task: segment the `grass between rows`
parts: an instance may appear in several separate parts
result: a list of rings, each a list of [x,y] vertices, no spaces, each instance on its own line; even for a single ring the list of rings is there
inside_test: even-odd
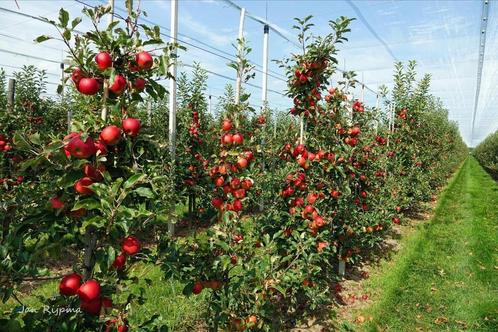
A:
[[[139,277],[139,282],[133,285],[130,290],[134,293],[139,294],[139,289],[143,287],[146,301],[141,305],[133,305],[129,311],[129,319],[131,324],[136,323],[138,324],[147,320],[153,315],[157,314],[161,315],[161,321],[165,324],[173,331],[194,331],[205,310],[203,295],[187,297],[182,294],[184,285],[177,281],[164,279],[164,274],[159,267],[151,264],[138,264],[130,270],[130,275]],[[58,295],[58,280],[54,280],[43,284],[30,291],[19,298],[26,307],[34,309],[38,309],[43,307],[42,299]],[[5,304],[0,303],[0,318],[3,313],[21,305],[12,299],[11,299]],[[118,303],[122,303],[126,301],[125,295],[121,298],[113,299]],[[149,279],[153,282],[149,285],[145,282],[145,278]]]
[[[373,294],[373,304],[358,313],[365,317],[372,317],[372,320],[356,327],[358,331],[455,331],[459,330],[482,331],[498,331],[498,186],[488,174],[482,169],[474,158],[468,158],[460,170],[452,179],[440,198],[433,219],[429,222],[418,225],[417,230],[407,237],[401,240],[401,248],[391,261],[385,261],[375,269],[365,286],[367,292]],[[347,330],[355,329],[348,325]]]

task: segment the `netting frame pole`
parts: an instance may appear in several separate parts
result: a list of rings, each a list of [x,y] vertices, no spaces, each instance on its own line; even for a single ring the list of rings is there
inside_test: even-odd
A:
[[[177,87],[176,83],[177,71],[177,63],[176,54],[173,54],[171,60],[169,71],[171,77],[169,80],[169,122],[168,131],[169,141],[168,139],[170,157],[174,166],[176,159],[176,111]],[[171,0],[171,9],[170,13],[171,15],[170,28],[171,34],[170,43],[177,43],[178,25],[178,0]],[[168,232],[172,237],[175,232],[175,224],[169,220],[168,225]]]
[[[268,58],[269,36],[269,27],[266,23],[264,26],[263,43],[263,57],[262,90],[262,101],[265,108],[268,101],[268,89],[267,91],[268,83]]]
[[[242,46],[241,42],[243,38],[244,26],[245,12],[245,8],[241,8],[239,25],[238,40],[238,54],[240,55],[242,51]],[[235,103],[238,105],[240,103],[240,99],[242,80],[240,68],[237,72],[236,85]],[[240,60],[238,58],[239,66],[241,65]]]

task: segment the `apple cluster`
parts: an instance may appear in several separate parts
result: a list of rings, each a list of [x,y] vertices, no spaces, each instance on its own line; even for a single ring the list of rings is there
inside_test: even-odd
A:
[[[96,95],[101,89],[104,77],[102,74],[93,76],[86,72],[81,67],[75,67],[72,72],[71,78],[75,85],[77,91],[85,95]],[[116,96],[120,95],[128,88],[140,92],[145,88],[146,82],[143,77],[137,77],[132,80],[132,82],[128,82],[123,74],[116,73],[109,85],[109,91]],[[146,51],[142,51],[135,55],[134,60],[128,60],[128,69],[134,73],[151,69],[154,63],[153,57]],[[95,60],[97,68],[102,72],[113,67],[113,60],[111,56],[108,52],[102,51],[96,55]]]
[[[102,308],[112,308],[112,301],[110,297],[102,295],[101,283],[94,279],[89,279],[84,282],[82,276],[75,272],[63,277],[59,284],[59,291],[62,296],[71,296],[78,295],[80,302],[80,306],[83,311],[96,316],[100,315]],[[122,251],[114,260],[113,267],[117,269],[122,269],[125,264],[127,255],[134,255],[139,252],[141,246],[139,240],[133,236],[129,236],[123,239],[121,247]],[[118,318],[107,322],[106,325],[109,326],[115,325],[119,322]],[[127,332],[127,325],[118,325],[118,330]],[[126,329],[123,328],[119,329],[119,326],[124,326]]]
[[[231,133],[233,125],[231,120],[226,119],[222,121],[221,129],[222,133],[221,140],[222,150],[220,154],[221,160],[219,164],[210,169],[209,174],[213,180],[215,187],[214,191],[218,194],[212,200],[212,205],[221,211],[226,209],[231,211],[238,212],[242,211],[243,207],[242,201],[246,196],[248,191],[253,185],[252,179],[247,178],[243,179],[239,178],[235,174],[245,169],[254,158],[253,152],[249,150],[239,152],[235,162],[230,162],[226,159],[233,155],[223,148],[233,147],[242,145],[244,141],[244,136],[239,132]],[[221,188],[223,194],[220,194],[218,188]]]

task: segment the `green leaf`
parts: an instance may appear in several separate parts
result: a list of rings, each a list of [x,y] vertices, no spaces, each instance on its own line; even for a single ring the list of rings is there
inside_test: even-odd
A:
[[[99,202],[92,198],[86,198],[76,202],[76,203],[73,208],[72,211],[79,210],[77,209],[84,208],[88,210],[99,209],[101,205]]]
[[[73,30],[80,22],[81,24],[82,18],[80,17],[75,17],[77,18],[73,19],[71,25]]]
[[[149,188],[144,187],[140,187],[136,189],[133,191],[139,195],[139,196],[152,199],[152,198],[156,197],[155,196],[151,189]]]
[[[136,174],[132,176],[124,183],[123,187],[126,189],[132,188],[134,186],[140,181],[144,179],[146,175],[142,174]]]
[[[40,135],[39,133],[35,133],[29,136],[29,140],[33,143],[37,145],[40,145],[41,143]]]
[[[71,39],[71,31],[68,29],[64,30],[64,31],[62,35],[64,39],[69,40]]]
[[[69,13],[62,8],[59,11],[59,23],[62,27],[66,28],[69,21]]]
[[[38,36],[34,41],[37,43],[41,43],[48,40],[53,39],[54,38],[47,35],[40,35],[42,36]]]

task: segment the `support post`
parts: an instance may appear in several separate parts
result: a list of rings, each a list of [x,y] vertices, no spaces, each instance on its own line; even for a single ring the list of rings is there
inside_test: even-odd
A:
[[[302,114],[301,113],[300,120],[300,136],[299,140],[300,144],[304,144],[304,118]]]
[[[152,101],[150,100],[148,100],[147,105],[147,113],[148,125],[150,126],[152,123]]]
[[[169,81],[169,150],[172,162],[175,163],[176,157],[176,91],[177,61],[175,53],[171,59],[171,64],[169,70],[171,77]],[[178,21],[177,22],[178,14],[178,0],[171,0],[171,26],[170,24],[171,37],[170,41],[173,43],[177,43]],[[174,235],[175,229],[175,225],[170,221],[168,224],[168,231],[170,235]]]
[[[16,82],[14,78],[10,78],[8,82],[8,89],[7,94],[8,108],[11,113],[14,109],[15,101],[15,84]]]
[[[240,97],[242,80],[240,68],[237,72],[236,84],[236,88],[235,103],[239,105],[240,99]],[[239,41],[243,39],[244,20],[245,18],[245,8],[242,8],[241,11],[240,15],[239,28],[238,39]],[[242,51],[240,41],[238,44],[238,54],[240,55]],[[239,67],[241,64],[239,60],[239,62]]]
[[[109,0],[109,5],[111,9],[108,15],[108,24],[109,24],[113,23],[114,13],[114,0]]]
[[[209,95],[208,100],[208,110],[209,114],[213,114],[211,113],[212,111],[212,97],[213,96]]]
[[[264,25],[263,47],[263,57],[262,90],[262,99],[263,105],[265,105],[266,106],[268,94],[267,88],[268,82],[268,53],[269,31],[269,27],[268,25]]]

